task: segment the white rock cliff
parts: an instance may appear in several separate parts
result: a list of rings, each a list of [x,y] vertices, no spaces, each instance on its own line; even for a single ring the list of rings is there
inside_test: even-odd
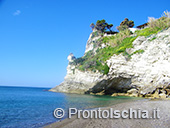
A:
[[[142,36],[137,38],[133,43],[133,48],[125,50],[130,54],[137,50],[142,49],[145,51],[141,54],[133,54],[130,60],[121,54],[119,55],[113,55],[108,61],[107,59],[107,64],[110,69],[107,75],[100,74],[99,72],[95,73],[89,71],[87,72],[83,72],[75,68],[75,66],[69,63],[67,70],[67,74],[63,83],[56,87],[51,89],[50,91],[58,92],[75,93],[80,93],[107,94],[111,95],[115,93],[124,93],[135,94],[135,96],[148,96],[153,95],[157,93],[159,97],[163,96],[168,98],[170,86],[170,28],[149,37]],[[95,49],[93,44],[100,38],[98,37],[92,39],[91,34],[87,42],[86,49],[85,53],[90,50]],[[72,53],[68,58],[69,62],[72,62],[75,58]]]

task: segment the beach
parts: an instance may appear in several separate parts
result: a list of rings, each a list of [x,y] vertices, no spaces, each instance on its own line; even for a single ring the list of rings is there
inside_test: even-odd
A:
[[[157,108],[160,110],[159,114],[160,118],[158,119],[150,119],[152,118],[146,119],[128,119],[130,118],[125,119],[121,118],[117,119],[82,119],[84,118],[77,119],[77,117],[75,116],[70,119],[68,119],[68,118],[62,121],[51,124],[44,127],[45,128],[137,128],[156,128],[160,127],[162,128],[166,128],[170,127],[170,100],[146,100],[148,101],[142,100],[138,100],[140,101],[135,101],[117,104],[103,109],[107,110],[108,109],[113,108],[113,110],[119,110],[121,111],[131,109],[129,108],[136,109],[146,110],[150,112]]]

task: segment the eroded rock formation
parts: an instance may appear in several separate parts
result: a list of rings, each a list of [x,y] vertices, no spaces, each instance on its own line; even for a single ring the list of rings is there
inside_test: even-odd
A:
[[[131,54],[141,49],[145,51],[141,54],[133,54],[130,59],[129,59],[121,54],[117,55],[113,55],[108,61],[107,59],[107,64],[110,69],[108,74],[104,75],[98,72],[87,71],[85,72],[78,70],[73,64],[69,63],[67,70],[67,74],[63,83],[56,87],[51,89],[50,91],[58,92],[75,93],[79,93],[98,94],[105,95],[103,94],[112,95],[123,95],[140,96],[161,98],[165,98],[169,97],[170,91],[170,32],[170,28],[149,37],[139,36],[133,43],[133,48],[126,49],[127,53]],[[89,39],[88,39],[85,52],[88,52],[89,50],[96,49],[93,44],[98,42],[99,37],[91,38],[92,35],[90,35]],[[69,55],[69,61],[71,62],[74,57]]]

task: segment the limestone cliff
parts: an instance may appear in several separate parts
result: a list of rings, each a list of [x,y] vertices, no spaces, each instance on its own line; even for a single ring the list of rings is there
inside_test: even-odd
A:
[[[116,55],[115,54],[109,59],[106,62],[109,67],[109,71],[107,75],[105,75],[97,71],[96,72],[88,71],[82,71],[76,68],[74,64],[70,63],[76,58],[72,54],[68,56],[69,62],[67,69],[67,74],[63,83],[56,87],[51,89],[50,91],[59,92],[74,93],[103,94],[112,95],[116,95],[121,93],[126,95],[126,94],[134,96],[146,96],[151,97],[149,96],[162,97],[169,97],[170,91],[170,28],[157,33],[152,35],[148,37],[140,36],[136,38],[133,42],[133,48],[126,49],[126,53],[131,54],[131,58],[129,59],[122,54]],[[92,33],[88,40],[86,45],[86,49],[85,53],[91,50],[95,51],[99,48],[105,47],[105,44],[98,46],[94,45],[100,37],[98,36],[92,39]],[[137,51],[142,49],[144,52],[140,54],[139,53],[133,54]],[[109,35],[104,35],[107,36]]]

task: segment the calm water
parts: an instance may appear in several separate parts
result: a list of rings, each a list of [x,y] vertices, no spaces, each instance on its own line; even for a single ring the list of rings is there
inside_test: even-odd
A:
[[[137,98],[123,97],[119,97],[101,96],[83,95],[71,94],[57,93],[45,91],[43,91],[48,89],[49,88],[44,88],[12,87],[6,87],[0,86],[0,128],[34,128],[41,127],[50,123],[57,121],[57,119],[53,117],[53,111],[57,108],[62,108],[66,110],[70,107],[74,107],[78,109],[83,109],[99,107],[103,107],[128,101],[137,100]],[[67,117],[66,115],[65,118]]]

